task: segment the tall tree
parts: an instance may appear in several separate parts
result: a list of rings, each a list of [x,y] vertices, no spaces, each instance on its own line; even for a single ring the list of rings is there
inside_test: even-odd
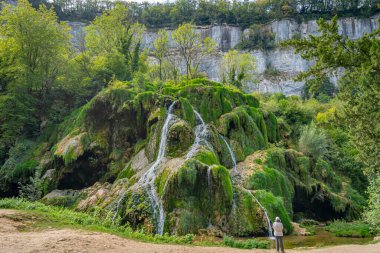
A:
[[[187,80],[192,79],[196,73],[197,75],[200,61],[204,56],[209,55],[215,52],[217,48],[216,42],[209,37],[207,37],[202,41],[200,34],[196,31],[194,26],[190,23],[186,23],[181,25],[174,31],[172,36],[180,55],[183,59],[186,65],[186,76]]]

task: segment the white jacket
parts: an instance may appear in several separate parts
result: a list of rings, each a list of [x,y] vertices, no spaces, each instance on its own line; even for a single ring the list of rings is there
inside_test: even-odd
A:
[[[273,224],[274,236],[283,236],[283,224],[280,222],[274,222]]]

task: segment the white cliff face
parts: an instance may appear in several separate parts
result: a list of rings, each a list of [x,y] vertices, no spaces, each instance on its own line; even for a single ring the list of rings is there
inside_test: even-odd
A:
[[[300,94],[304,83],[293,81],[293,78],[299,73],[308,69],[312,63],[304,60],[291,49],[282,49],[279,47],[272,50],[265,51],[259,50],[251,51],[251,53],[256,59],[256,71],[259,82],[258,84],[249,84],[245,87],[247,92],[257,91],[262,92],[282,92],[286,95]],[[237,26],[219,25],[217,26],[211,26],[197,27],[197,33],[198,31],[203,39],[209,36],[216,41],[219,51],[216,55],[211,55],[204,58],[200,65],[200,70],[206,73],[211,80],[220,81],[219,68],[225,52],[236,47],[243,35],[247,30],[243,31]],[[275,34],[276,44],[295,37],[302,38],[312,35],[319,35],[317,22],[314,20],[298,23],[292,19],[285,19],[281,20],[276,20],[266,25],[265,29],[269,29]],[[357,39],[365,34],[377,29],[379,14],[372,17],[359,19],[357,18],[343,18],[338,20],[339,28],[339,32],[343,35],[351,39]],[[73,22],[69,22],[74,36],[73,42],[78,48],[83,40],[83,34],[84,23]],[[157,30],[146,30],[142,43],[143,47],[153,49],[153,43],[157,36]],[[173,31],[169,29],[169,47],[174,48],[175,45],[171,35]],[[331,80],[336,83],[338,77],[332,76]],[[184,64],[179,64],[184,73]]]

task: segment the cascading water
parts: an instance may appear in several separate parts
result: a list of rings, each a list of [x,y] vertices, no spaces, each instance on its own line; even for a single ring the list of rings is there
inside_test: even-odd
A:
[[[207,174],[207,180],[209,192],[209,200],[211,203],[212,197],[212,186],[211,171],[211,167],[208,167]]]
[[[188,159],[192,158],[199,149],[201,146],[201,144],[204,144],[208,149],[213,150],[212,146],[211,145],[207,140],[208,133],[208,129],[206,124],[200,114],[195,110],[193,110],[195,115],[196,115],[196,120],[200,120],[200,124],[195,127],[195,139],[194,143],[191,147],[189,152],[187,153],[186,158],[187,159]]]
[[[117,203],[116,210],[112,218],[112,223],[114,223],[114,221],[116,218],[119,211],[122,200],[125,198],[126,191],[123,191],[123,192],[120,197]]]
[[[252,193],[252,192],[246,189],[243,189],[248,193],[252,196],[252,197],[258,204],[262,209],[263,210],[267,221],[268,227],[268,235],[270,239],[274,239],[271,225],[271,222],[269,218],[268,214],[265,207],[264,207]]]
[[[271,224],[268,214],[265,208],[264,207],[252,193],[252,192],[244,188],[241,188],[245,191],[249,193],[252,197],[258,204],[262,209],[264,212],[266,219],[268,227],[268,235],[270,239],[274,239],[273,234]],[[225,143],[228,149],[232,160],[234,164],[234,171],[238,173],[237,169],[236,158],[232,149],[226,140],[221,134],[220,136]]]
[[[157,169],[164,157],[166,148],[168,130],[169,130],[170,123],[174,115],[172,113],[173,108],[176,102],[173,102],[170,106],[168,110],[166,118],[162,129],[159,150],[156,161],[154,163],[144,175],[140,178],[139,183],[143,184],[146,187],[148,196],[151,201],[152,206],[154,210],[155,216],[157,216],[157,212],[158,210],[157,229],[157,233],[161,235],[163,234],[164,228],[165,218],[165,214],[162,201],[159,197],[155,188],[154,182],[156,178]]]
[[[234,167],[233,168],[236,173],[238,173],[237,168],[236,158],[234,154],[232,149],[226,140],[221,134],[220,136],[222,140],[223,140],[227,147],[229,151]]]

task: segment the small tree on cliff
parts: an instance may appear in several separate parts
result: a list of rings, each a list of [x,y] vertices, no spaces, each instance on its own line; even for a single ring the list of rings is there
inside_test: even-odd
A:
[[[153,53],[154,55],[157,59],[159,63],[159,74],[160,80],[163,80],[162,69],[163,62],[168,53],[168,49],[169,37],[168,32],[164,29],[162,29],[158,31],[158,38],[154,41],[153,46],[154,44],[154,49]]]
[[[172,36],[175,43],[178,51],[180,55],[183,59],[186,65],[186,76],[187,80],[193,78],[198,72],[198,68],[200,64],[201,59],[207,55],[213,54],[217,50],[217,45],[215,41],[209,37],[207,37],[202,41],[200,34],[196,31],[194,26],[190,23],[186,23],[179,26],[178,29],[174,31]]]
[[[244,82],[254,82],[255,80],[254,72],[255,68],[255,58],[249,53],[240,53],[236,50],[230,50],[223,58],[222,63],[220,67],[220,75],[223,83],[229,83],[239,88],[241,88]]]

